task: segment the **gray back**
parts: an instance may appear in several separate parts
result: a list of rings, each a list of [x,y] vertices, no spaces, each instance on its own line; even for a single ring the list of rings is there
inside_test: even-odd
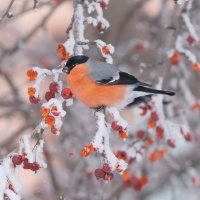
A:
[[[87,64],[89,68],[89,73],[88,75],[92,78],[97,81],[110,79],[113,78],[115,78],[114,79],[119,77],[119,74],[120,70],[114,65],[102,62],[97,61],[90,58],[87,62]]]

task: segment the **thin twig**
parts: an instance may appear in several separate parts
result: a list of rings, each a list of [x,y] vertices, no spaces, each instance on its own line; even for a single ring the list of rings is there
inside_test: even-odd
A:
[[[0,19],[0,24],[2,22],[4,18],[8,15],[11,8],[15,0],[11,0],[5,12]]]

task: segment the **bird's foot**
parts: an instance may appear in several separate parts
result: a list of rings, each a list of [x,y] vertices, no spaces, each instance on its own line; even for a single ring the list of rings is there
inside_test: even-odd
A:
[[[96,108],[95,109],[95,114],[97,112],[101,112],[105,114],[105,106],[100,106]]]

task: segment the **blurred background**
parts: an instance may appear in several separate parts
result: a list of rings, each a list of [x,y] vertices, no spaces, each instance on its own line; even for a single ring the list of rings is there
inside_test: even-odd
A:
[[[120,175],[116,174],[114,180],[107,183],[97,180],[92,173],[101,165],[100,155],[92,155],[86,158],[80,156],[79,151],[90,142],[95,133],[95,121],[92,111],[79,102],[75,101],[74,105],[68,108],[60,136],[53,135],[49,130],[45,130],[44,136],[45,140],[45,158],[48,165],[47,169],[40,169],[37,174],[22,169],[20,173],[23,187],[22,194],[24,200],[53,200],[57,199],[74,200],[97,200],[110,199],[128,200],[132,199],[145,200],[155,200],[159,199],[168,200],[190,199],[195,200],[200,198],[200,193],[198,181],[199,177],[200,157],[198,152],[200,145],[199,136],[200,132],[199,125],[200,115],[199,110],[193,113],[184,94],[184,89],[173,86],[176,81],[187,75],[187,84],[192,95],[197,101],[200,97],[200,75],[192,71],[189,61],[183,57],[180,65],[184,67],[183,74],[175,67],[171,66],[168,57],[168,52],[173,49],[177,34],[184,31],[188,35],[185,26],[181,26],[180,17],[181,9],[176,7],[173,0],[111,0],[103,15],[109,22],[111,27],[100,34],[98,29],[86,24],[86,37],[92,41],[99,38],[115,47],[114,62],[122,69],[135,75],[141,80],[154,84],[158,83],[158,77],[163,77],[163,88],[176,90],[177,96],[169,101],[173,106],[173,116],[167,116],[172,123],[187,125],[194,140],[187,142],[175,131],[170,133],[173,138],[177,139],[176,148],[170,151],[168,157],[154,164],[150,164],[145,154],[138,163],[133,163],[129,166],[133,174],[139,171],[145,171],[149,178],[149,183],[140,191],[124,187]],[[27,89],[30,85],[25,72],[34,66],[52,69],[60,63],[60,59],[56,49],[58,44],[66,41],[66,29],[70,22],[73,14],[73,0],[38,0],[37,8],[33,9],[34,1],[28,0],[14,1],[9,13],[0,23],[0,154],[2,158],[17,146],[20,137],[31,132],[41,120],[40,106],[29,103]],[[143,126],[145,120],[138,116],[139,108],[131,107],[122,111],[122,116],[129,122],[130,134],[129,144],[134,137],[138,129]],[[200,6],[200,0],[194,0],[189,16],[198,34],[200,30]],[[111,140],[111,145],[114,151],[125,144],[114,136]],[[6,0],[0,0],[0,17],[4,14],[10,2]],[[92,47],[85,54],[95,58],[99,56],[98,48]],[[199,59],[198,51],[200,47],[198,42],[191,50]],[[51,80],[47,80],[42,86],[43,91],[46,91]]]

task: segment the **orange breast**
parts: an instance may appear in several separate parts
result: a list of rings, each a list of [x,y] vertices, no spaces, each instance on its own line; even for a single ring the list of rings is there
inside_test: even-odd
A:
[[[109,86],[101,85],[97,85],[91,78],[87,76],[88,72],[88,69],[85,63],[77,66],[73,69],[72,70],[68,76],[67,74],[67,81],[68,85],[72,92],[74,96],[89,107],[94,108],[101,106],[114,106],[122,101],[125,95],[126,90],[126,86],[121,86],[115,85]]]

